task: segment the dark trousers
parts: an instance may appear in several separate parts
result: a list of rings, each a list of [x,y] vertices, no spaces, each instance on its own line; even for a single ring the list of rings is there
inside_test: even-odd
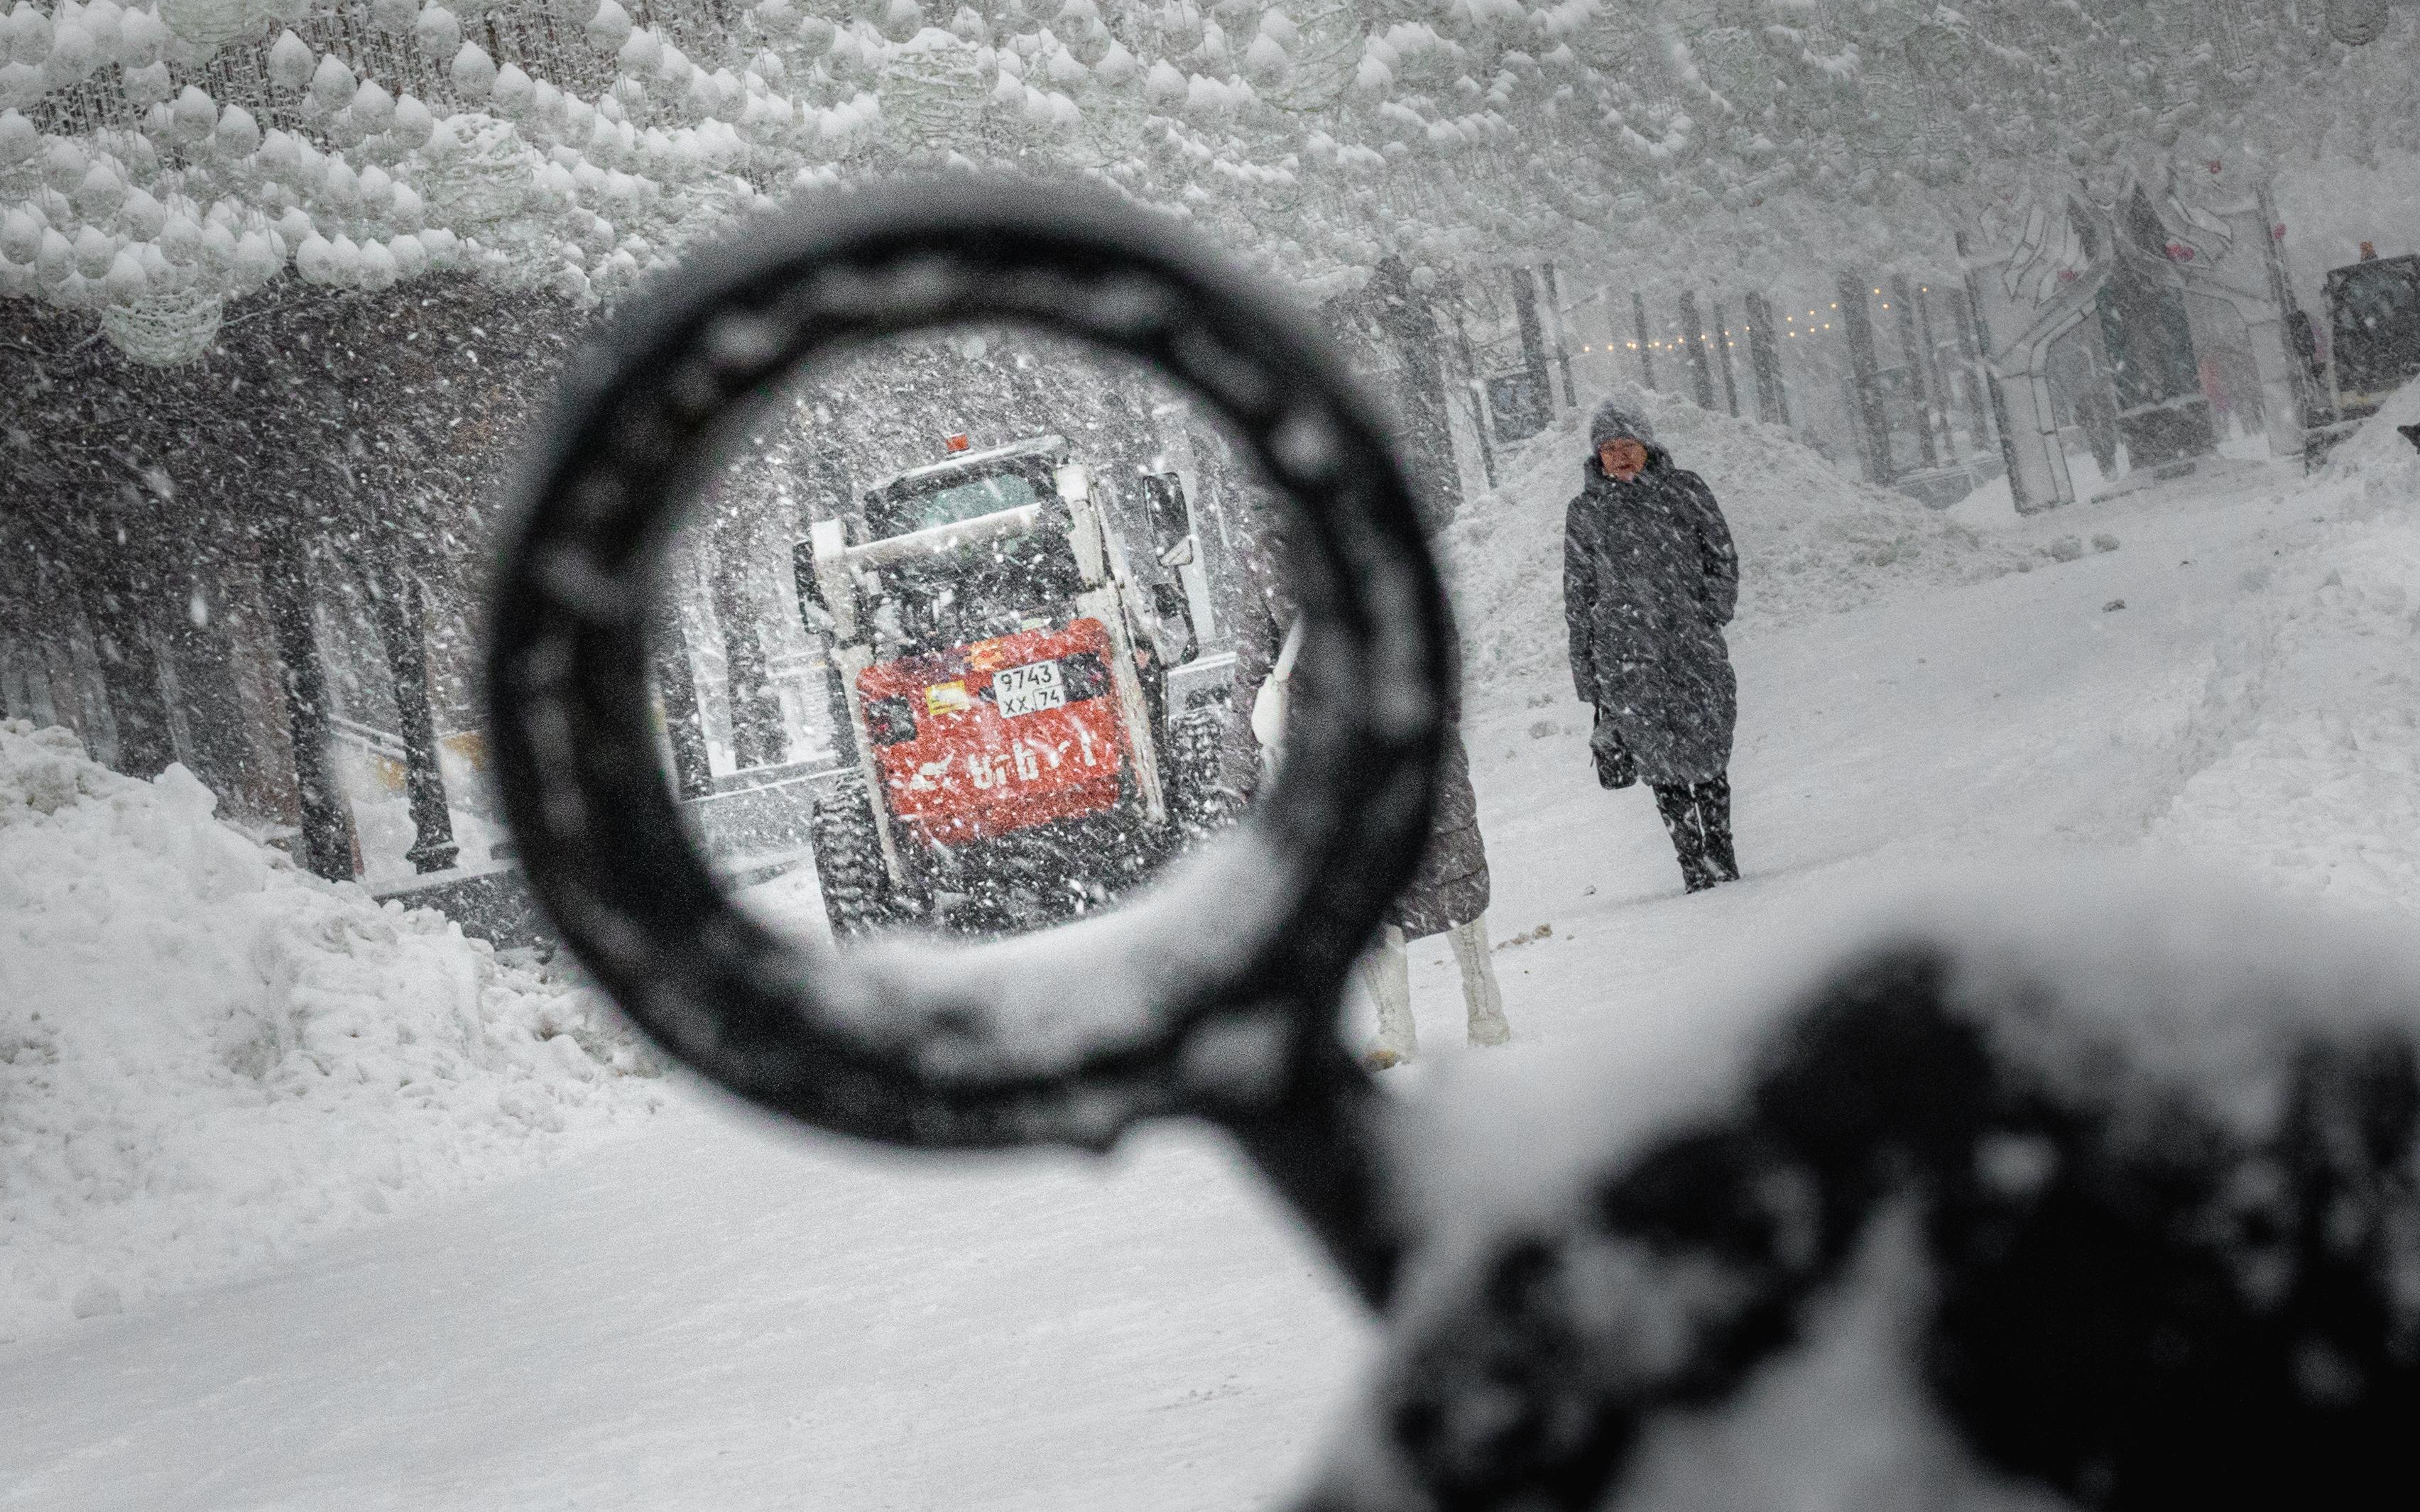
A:
[[[1690,784],[1656,784],[1652,788],[1660,814],[1671,835],[1688,892],[1705,890],[1723,881],[1736,881],[1740,876],[1732,841],[1730,785],[1726,775]]]

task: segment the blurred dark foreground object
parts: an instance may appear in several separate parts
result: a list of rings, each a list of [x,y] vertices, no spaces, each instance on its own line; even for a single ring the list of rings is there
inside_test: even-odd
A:
[[[1567,1148],[1544,1176],[1535,1127],[1498,1139],[1502,1165],[1463,1150],[1477,1185],[1447,1240],[1416,1252],[1389,1321],[1386,1365],[1308,1504],[1326,1512],[1494,1507],[1836,1505],[1811,1493],[1827,1457],[1807,1402],[1838,1395],[1840,1319],[1866,1314],[1888,1388],[1830,1416],[1833,1427],[1872,1439],[1902,1394],[1940,1443],[1921,1479],[1869,1486],[1858,1505],[1991,1506],[2180,1507],[2382,1506],[2409,1502],[2407,1444],[2420,1402],[2420,956],[2409,945],[2278,918],[2274,903],[2148,896],[2141,878],[2100,887],[2067,879],[1880,933],[1838,957],[1745,1038],[1714,1031],[1568,1081]],[[1663,1115],[1589,1104],[1626,1097]],[[1759,1452],[1785,1463],[1744,1473]]]
[[[1383,427],[1334,357],[1282,299],[1175,241],[1169,224],[1091,195],[960,180],[802,209],[688,267],[577,363],[498,580],[489,681],[499,783],[534,886],[566,940],[633,1018],[690,1064],[738,1094],[833,1132],[919,1148],[1111,1144],[1144,1119],[1187,1114],[1226,1127],[1386,1323],[1385,1361],[1302,1504],[1318,1512],[1813,1505],[1789,1475],[1740,1482],[1759,1433],[1799,1455],[1808,1437],[1757,1415],[1855,1319],[1876,1319],[1851,1409],[1912,1413],[1962,1478],[1881,1488],[1854,1505],[2189,1507],[2366,1506],[2400,1472],[2420,1394],[2420,1199],[2415,1199],[2420,956],[2242,909],[2059,882],[1931,924],[1904,923],[1658,1043],[1553,1061],[1579,1079],[1564,1122],[1514,1138],[1422,1140],[1342,1049],[1335,1023],[1343,977],[1415,863],[1429,821],[1448,681],[1443,598]],[[1076,927],[972,949],[903,940],[841,954],[778,939],[724,897],[677,824],[650,717],[644,637],[660,548],[722,446],[792,372],[854,342],[959,319],[1028,319],[1158,362],[1232,422],[1292,510],[1291,588],[1307,619],[1284,771],[1247,819],[1135,906]],[[1466,1123],[1483,1133],[1519,1120],[1500,1088]],[[1617,1025],[1654,1005],[1606,1003]]]

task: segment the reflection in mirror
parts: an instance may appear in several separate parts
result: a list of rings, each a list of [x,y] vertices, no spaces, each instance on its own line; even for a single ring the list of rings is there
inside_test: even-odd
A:
[[[1268,504],[1251,469],[1202,407],[1142,365],[1036,330],[987,327],[882,341],[799,381],[756,421],[670,551],[655,615],[654,669],[668,765],[697,840],[756,913],[784,927],[852,938],[907,927],[970,938],[1042,929],[1112,906],[1236,813],[1255,786],[1261,756],[1249,722],[1235,717],[1239,635],[1247,671],[1270,665],[1276,593],[1266,556]]]

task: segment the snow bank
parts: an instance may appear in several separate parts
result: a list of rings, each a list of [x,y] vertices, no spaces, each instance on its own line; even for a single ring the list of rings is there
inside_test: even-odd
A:
[[[1423,1174],[1403,1196],[1440,1253],[1473,1253],[1490,1234],[1550,1222],[1611,1165],[1661,1137],[1730,1116],[1767,1061],[1776,1033],[1848,965],[1900,948],[1940,949],[1957,966],[1945,1000],[1986,1027],[2001,1061],[2082,1098],[2104,1096],[2123,1080],[2165,1087],[2249,1139],[2273,1134],[2291,1100],[2246,1093],[2293,1072],[2296,1042],[2311,1034],[2354,1042],[2375,1028],[2420,1035],[2420,938],[2403,927],[2273,894],[2220,873],[2161,864],[2158,857],[2113,855],[2086,860],[1916,865],[1911,876],[1845,880],[1761,918],[1752,943],[1697,964],[1683,982],[1590,1018],[1550,1061],[1472,1055],[1440,1063],[1433,1095],[1411,1106],[1395,1131],[1401,1165]]]
[[[1737,625],[1743,632],[1784,625],[1862,604],[1906,586],[1966,583],[2015,570],[2025,555],[1910,498],[1852,479],[1782,428],[1700,409],[1673,397],[1629,391],[1613,394],[1649,415],[1678,465],[1704,476],[1723,509],[1741,554],[1743,580]],[[1560,597],[1564,506],[1578,488],[1587,442],[1575,424],[1543,434],[1505,459],[1501,486],[1466,502],[1442,545],[1466,639],[1466,667],[1473,677],[1564,666],[1566,642]]]
[[[2400,511],[2397,517],[2346,528],[2277,583],[2246,584],[2273,592],[2256,626],[2221,651],[2208,701],[2229,732],[2151,827],[2153,843],[2238,867],[2249,863],[2288,891],[2366,906],[2420,912],[2420,524]]]
[[[2323,472],[2297,496],[2325,526],[2294,556],[2245,571],[2241,583],[2256,609],[2220,645],[2195,729],[2185,745],[2180,792],[2150,827],[2151,847],[2238,870],[2248,866],[2286,891],[2373,909],[2420,913],[2420,452],[2395,427],[2420,422],[2420,383],[2400,392],[2335,452]]]
[[[18,1336],[227,1276],[417,1198],[547,1160],[580,1135],[658,1105],[657,1065],[593,993],[508,963],[435,913],[378,904],[356,886],[325,884],[212,818],[213,795],[180,766],[147,783],[121,777],[88,760],[68,730],[0,721],[0,1338]]]
[[[2015,510],[2012,487],[2008,476],[2004,473],[1982,484],[1942,513],[1953,523],[1964,526],[1979,532],[2009,529],[2021,525],[2024,518]]]
[[[2367,419],[2330,455],[2324,476],[2328,481],[2354,486],[2359,496],[2371,501],[2405,503],[2420,496],[2420,453],[2397,427],[2420,423],[2420,382],[2408,383],[2388,397],[2378,412]]]

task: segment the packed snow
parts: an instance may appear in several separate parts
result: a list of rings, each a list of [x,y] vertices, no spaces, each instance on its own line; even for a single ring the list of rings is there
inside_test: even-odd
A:
[[[67,730],[0,723],[0,1338],[26,1336],[250,1273],[368,1220],[553,1159],[660,1104],[659,1062],[590,991],[532,965],[510,964],[436,913],[380,904],[356,886],[325,884],[213,816],[214,796],[179,765],[150,783],[123,778],[90,761]]]
[[[2244,607],[2216,648],[2211,678],[2184,756],[2198,764],[2150,828],[2153,847],[2254,871],[2285,890],[2370,909],[2408,914],[2420,906],[2420,452],[2396,427],[2420,422],[2420,385],[2404,389],[2332,457],[2323,474],[2297,496],[2299,540],[2241,568],[2237,583]]]
[[[362,855],[363,882],[369,887],[387,887],[406,883],[419,874],[409,855],[417,836],[408,800],[400,795],[367,799],[356,797],[353,803],[355,828]],[[459,864],[478,864],[489,859],[492,847],[505,838],[502,824],[467,806],[456,805],[448,810]],[[448,777],[459,792],[466,779]]]
[[[1303,1483],[1377,1341],[1326,1267],[1222,1143],[1190,1129],[1154,1130],[1102,1163],[1056,1154],[910,1161],[783,1131],[645,1068],[583,992],[489,957],[440,924],[315,882],[216,824],[181,773],[144,785],[110,777],[43,733],[1,735],[0,890],[0,1003],[47,1005],[8,1056],[11,1174],[8,1300],[21,1337],[0,1360],[0,1412],[21,1427],[6,1462],[30,1503],[51,1507],[321,1505],[372,1484],[390,1506],[858,1504],[1024,1507],[1269,1505]],[[1854,485],[1784,434],[1667,404],[1653,413],[1677,459],[1711,480],[1744,547],[1738,817],[1745,882],[1687,899],[1647,798],[1596,789],[1561,656],[1559,549],[1577,448],[1553,434],[1510,462],[1504,489],[1469,506],[1446,545],[1473,648],[1466,724],[1497,895],[1490,920],[1515,1042],[1504,1052],[1462,1047],[1460,988],[1441,940],[1413,948],[1423,1056],[1386,1082],[1437,1111],[1413,1185],[1437,1198],[1501,1177],[1485,1152],[1571,1140],[1568,1090],[1618,1087],[1591,1137],[1704,1097],[1773,997],[1722,995],[1725,970],[1791,980],[1838,947],[1839,918],[2033,864],[2114,863],[2221,874],[2266,893],[2357,903],[2404,930],[2420,905],[2412,652],[2420,630],[2420,458],[2381,416],[2315,478],[2290,465],[2232,461],[2114,500],[2024,518],[1982,494],[1946,513]],[[1633,1489],[1640,1505],[1760,1504],[1786,1485],[1801,1506],[1847,1509],[1931,1487],[1933,1505],[2047,1506],[1978,1479],[1899,1373],[1888,1235],[1815,1347],[1721,1416],[1659,1435]],[[115,1286],[128,1315],[73,1319],[78,1293]],[[192,1444],[238,1443],[194,1489]],[[813,893],[791,878],[760,902],[804,910]],[[397,1217],[319,1242],[369,1218],[371,1192]]]

